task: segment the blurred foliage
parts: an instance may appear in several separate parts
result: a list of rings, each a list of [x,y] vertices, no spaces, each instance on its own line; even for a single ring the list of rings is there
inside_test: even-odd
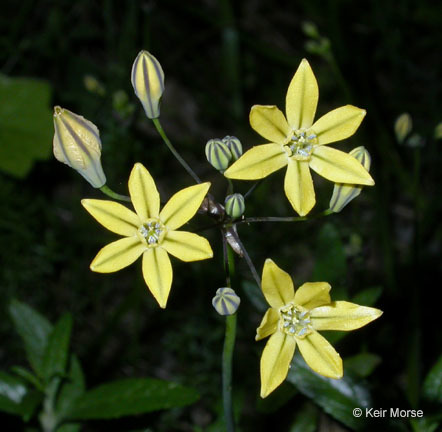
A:
[[[174,261],[175,278],[167,311],[160,311],[145,288],[139,263],[113,275],[96,275],[87,269],[98,249],[116,238],[90,219],[80,205],[80,198],[101,196],[69,168],[48,157],[53,129],[48,123],[48,104],[60,105],[86,117],[99,127],[103,144],[103,165],[111,189],[127,194],[127,177],[135,160],[144,163],[154,177],[164,199],[191,182],[144,117],[130,85],[130,67],[140,49],[148,49],[159,59],[165,72],[166,86],[161,109],[162,124],[172,141],[201,178],[214,182],[211,192],[223,203],[227,186],[204,158],[204,145],[209,139],[232,134],[240,139],[245,150],[262,142],[247,123],[248,109],[254,104],[282,105],[287,86],[301,58],[308,57],[320,84],[319,115],[348,102],[368,110],[359,133],[336,147],[345,151],[363,144],[373,157],[371,172],[376,181],[338,215],[301,223],[240,225],[237,230],[260,274],[265,258],[271,257],[292,274],[298,286],[307,280],[331,280],[333,295],[385,310],[380,320],[353,334],[328,332],[344,359],[345,381],[330,383],[304,368],[299,354],[295,356],[289,379],[274,395],[273,408],[270,400],[259,401],[259,355],[264,345],[253,341],[261,317],[259,292],[243,260],[238,259],[240,307],[234,365],[234,398],[241,431],[266,431],[276,426],[282,431],[349,430],[435,431],[440,428],[441,336],[439,319],[440,307],[435,294],[441,275],[442,203],[439,197],[442,157],[440,147],[442,5],[425,0],[355,2],[340,0],[286,2],[207,0],[191,2],[134,0],[123,4],[112,1],[25,0],[4,3],[0,21],[0,53],[2,81],[19,85],[6,97],[0,85],[0,247],[1,274],[0,370],[0,406],[11,414],[0,415],[4,431],[36,430],[35,412],[43,400],[37,385],[50,370],[64,362],[62,352],[45,361],[42,340],[51,337],[53,321],[65,340],[70,328],[69,312],[76,324],[69,345],[76,356],[68,356],[63,389],[59,396],[61,414],[67,412],[69,400],[84,392],[83,374],[90,388],[143,375],[196,388],[201,398],[190,406],[112,420],[89,420],[81,424],[82,431],[189,431],[222,430],[220,391],[220,361],[224,323],[210,305],[217,288],[225,285],[219,234],[205,230],[215,252],[215,260],[184,266]],[[261,183],[246,201],[246,216],[288,216],[294,214],[282,191],[283,175],[280,171]],[[359,419],[351,418],[351,408],[371,400],[372,407],[422,408],[425,419]],[[24,349],[6,312],[13,297],[44,313],[36,339],[26,339],[33,313],[28,309],[16,332],[24,339]],[[318,212],[327,206],[334,186],[314,176]],[[406,111],[413,129],[399,143],[394,123]],[[207,220],[198,216],[190,228],[206,227]],[[251,184],[241,183],[237,192],[245,193]],[[78,424],[64,426],[63,432],[78,430]],[[34,372],[29,376],[26,353]],[[6,168],[15,160],[21,167]],[[30,421],[26,430],[20,417]]]

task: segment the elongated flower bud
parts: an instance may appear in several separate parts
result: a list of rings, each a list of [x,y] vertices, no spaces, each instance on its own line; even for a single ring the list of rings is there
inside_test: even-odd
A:
[[[363,186],[357,185],[346,184],[342,184],[336,183],[334,187],[333,193],[330,202],[330,210],[336,213],[340,212],[349,202],[358,196],[361,192]],[[370,155],[363,145],[352,150],[349,154],[356,158],[364,167],[368,171],[370,170],[371,160]]]
[[[228,147],[232,154],[233,160],[236,161],[243,153],[242,145],[239,139],[233,136],[227,136],[222,139],[222,140]]]
[[[136,95],[142,103],[147,117],[150,119],[158,118],[160,115],[160,102],[164,89],[164,73],[160,64],[154,56],[143,49],[138,55],[133,64],[131,75],[131,81]]]
[[[207,142],[205,149],[206,157],[210,164],[216,169],[222,172],[227,169],[229,163],[232,158],[232,154],[229,149],[227,145],[221,140],[217,139],[212,139]]]
[[[94,124],[83,117],[63,108],[56,106],[54,109],[54,130],[53,149],[55,158],[76,170],[95,188],[101,188],[106,182],[106,178],[101,165],[101,143],[98,129]]]
[[[221,315],[233,315],[237,310],[240,304],[240,299],[233,289],[225,287],[217,289],[215,297],[212,300],[212,304],[216,311]]]
[[[243,215],[245,208],[244,196],[238,193],[233,194],[229,195],[225,198],[225,210],[227,214],[233,218],[237,218]]]
[[[409,113],[404,113],[397,117],[397,118],[395,122],[394,127],[395,132],[398,142],[402,143],[409,133],[411,132],[412,128],[412,119]]]

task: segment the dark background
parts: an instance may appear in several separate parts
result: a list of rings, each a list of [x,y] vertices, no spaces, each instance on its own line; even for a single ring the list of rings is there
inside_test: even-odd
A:
[[[340,214],[302,223],[240,225],[239,233],[260,274],[264,260],[270,257],[293,276],[297,285],[309,280],[326,278],[334,261],[321,261],[325,249],[319,234],[327,222],[337,237],[333,246],[345,252],[345,275],[336,281],[336,294],[344,287],[350,297],[367,287],[379,286],[382,292],[376,304],[385,313],[379,320],[335,345],[344,358],[365,351],[379,355],[381,362],[368,379],[375,407],[435,408],[421,397],[422,381],[441,353],[440,310],[441,243],[440,204],[441,153],[433,129],[442,120],[440,101],[442,7],[428,1],[266,1],[262,0],[234,1],[42,1],[6,2],[0,18],[0,73],[13,77],[31,77],[46,80],[52,88],[52,105],[60,105],[91,120],[100,129],[103,145],[102,161],[111,189],[127,194],[127,179],[134,162],[142,162],[153,175],[164,200],[192,180],[172,157],[143,113],[130,85],[130,68],[140,49],[150,50],[161,63],[167,78],[161,113],[162,124],[172,141],[200,177],[213,182],[212,192],[222,202],[227,184],[206,161],[203,147],[209,138],[236,135],[247,149],[264,141],[248,126],[248,111],[253,104],[274,104],[283,109],[286,89],[302,57],[308,58],[321,88],[317,117],[347,102],[367,110],[367,117],[353,138],[331,146],[348,151],[363,144],[372,156],[372,174],[376,182]],[[113,275],[90,273],[88,265],[100,248],[117,237],[100,226],[79,205],[83,197],[103,197],[72,170],[51,158],[36,162],[24,179],[0,172],[0,338],[0,367],[4,370],[15,364],[26,365],[23,349],[6,311],[12,296],[30,305],[54,321],[65,312],[71,312],[75,319],[72,346],[84,366],[88,387],[116,378],[148,376],[173,380],[196,387],[202,395],[200,402],[185,409],[112,422],[89,422],[83,430],[140,430],[148,426],[156,431],[203,430],[217,419],[220,402],[220,358],[223,336],[223,321],[214,311],[210,302],[217,288],[225,285],[220,236],[217,231],[205,231],[215,252],[214,260],[189,264],[173,261],[174,281],[167,310],[160,310],[142,281],[140,261]],[[259,409],[259,356],[264,345],[253,340],[261,315],[237,286],[242,302],[238,318],[238,338],[234,361],[234,393],[242,400],[240,423],[243,431],[289,430],[305,397],[298,393],[276,410]],[[269,177],[247,202],[246,216],[290,216],[294,213],[282,191],[283,171]],[[397,142],[393,123],[403,111],[411,114],[418,145]],[[314,175],[317,204],[312,214],[327,208],[333,185]],[[330,49],[322,50],[303,30],[306,21],[315,23],[321,36],[329,41]],[[317,430],[345,429],[323,413]],[[240,261],[238,286],[251,278],[246,265]],[[21,422],[5,415],[8,430],[22,430]],[[102,90],[85,86],[85,76],[92,76],[101,83]],[[413,430],[406,421],[389,425],[390,430]],[[205,226],[209,221],[200,215],[192,223],[192,228]],[[245,192],[249,185],[240,183],[237,190]]]

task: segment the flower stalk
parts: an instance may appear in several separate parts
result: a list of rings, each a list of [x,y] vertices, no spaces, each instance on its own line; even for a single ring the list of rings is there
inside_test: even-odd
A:
[[[158,118],[153,118],[152,121],[161,137],[166,145],[175,157],[188,173],[195,181],[197,183],[202,183],[198,176],[181,156],[175,148],[169,139],[164,131]]]
[[[235,432],[235,424],[233,411],[232,394],[232,361],[236,335],[236,329],[237,319],[236,314],[226,316],[225,336],[222,359],[222,382],[223,404],[224,414],[227,432]],[[224,247],[227,255],[226,266],[226,280],[227,286],[231,288],[232,281],[235,276],[235,272],[234,253],[231,247],[224,241]]]

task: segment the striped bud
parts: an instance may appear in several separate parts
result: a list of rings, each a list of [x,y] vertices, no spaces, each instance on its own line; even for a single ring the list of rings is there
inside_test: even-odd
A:
[[[412,119],[409,113],[402,113],[396,120],[394,126],[396,137],[399,143],[402,143],[409,133],[411,132],[412,128]]]
[[[206,157],[210,164],[216,169],[222,172],[227,169],[229,163],[232,158],[232,154],[229,149],[227,145],[221,140],[217,139],[212,139],[207,142],[205,149]]]
[[[98,129],[94,124],[83,117],[63,108],[56,106],[54,109],[54,130],[53,149],[55,158],[76,170],[95,188],[101,188],[106,182],[106,178],[101,165],[101,143]]]
[[[236,294],[234,290],[230,288],[225,287],[217,289],[215,297],[214,296],[212,300],[212,304],[215,309],[219,314],[224,316],[229,315],[233,315],[237,310],[240,304],[240,298]]]
[[[228,147],[230,151],[232,154],[233,160],[237,160],[243,153],[242,145],[239,139],[233,136],[227,136],[222,139],[222,140]]]
[[[131,81],[136,95],[142,103],[147,117],[150,119],[158,118],[160,115],[160,102],[164,89],[164,73],[160,64],[154,56],[143,49],[138,55],[133,64],[131,75]]]
[[[225,198],[225,210],[227,214],[233,218],[237,218],[243,215],[245,210],[245,206],[244,197],[238,193],[233,194],[229,195]]]
[[[336,213],[340,212],[349,202],[355,198],[360,194],[362,190],[362,186],[359,185],[343,184],[336,183],[334,187],[333,193],[330,202],[330,210]],[[364,167],[368,171],[370,170],[371,160],[370,155],[363,145],[352,150],[349,154],[358,160]]]

